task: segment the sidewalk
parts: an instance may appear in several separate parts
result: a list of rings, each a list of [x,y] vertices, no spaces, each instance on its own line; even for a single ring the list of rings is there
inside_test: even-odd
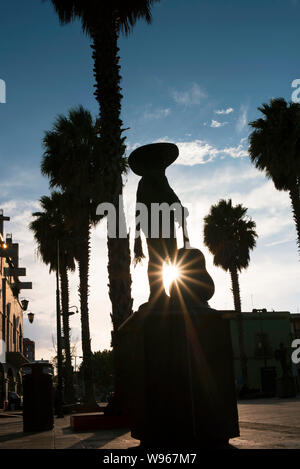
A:
[[[36,433],[23,433],[23,425],[22,414],[18,415],[7,412],[6,419],[4,416],[0,417],[0,449],[84,449],[127,449],[133,447],[138,446],[140,442],[131,438],[129,429],[124,429],[104,430],[93,432],[73,432],[70,426],[70,414],[62,418],[55,418],[55,422],[53,430]]]
[[[232,447],[239,449],[300,449],[300,399],[279,399],[275,398],[246,401],[239,402],[240,437],[230,440]],[[0,418],[0,449],[120,449],[124,450],[138,446],[140,442],[132,438],[129,430],[105,430],[93,432],[73,432],[70,427],[70,416],[55,420],[55,428],[51,431],[24,434],[22,428],[22,415],[8,412],[9,416]]]

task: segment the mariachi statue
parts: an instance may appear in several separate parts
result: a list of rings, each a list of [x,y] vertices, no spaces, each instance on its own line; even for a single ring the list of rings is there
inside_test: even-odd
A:
[[[169,301],[163,286],[163,266],[165,262],[177,264],[182,275],[170,285],[170,300],[173,305],[183,304],[191,306],[207,306],[207,302],[214,294],[214,284],[205,267],[205,258],[200,250],[190,248],[186,225],[187,210],[182,205],[179,199],[169,185],[165,172],[166,168],[176,160],[179,154],[178,147],[171,143],[156,143],[139,147],[130,154],[128,162],[130,167],[134,173],[142,177],[139,183],[137,193],[136,228],[134,252],[135,256],[135,262],[138,262],[144,257],[140,235],[142,230],[146,237],[149,257],[148,276],[150,291],[149,302],[154,303],[159,306]],[[178,250],[177,245],[175,227],[175,220],[183,228],[184,247]],[[162,210],[156,211],[157,207],[162,204],[170,209],[166,211]]]
[[[171,188],[165,175],[165,171],[168,166],[175,161],[178,156],[178,149],[176,145],[171,143],[156,143],[139,147],[130,154],[128,162],[130,167],[134,173],[142,177],[139,183],[137,191],[136,233],[134,250],[135,254],[135,262],[139,262],[144,257],[140,235],[142,230],[146,237],[149,257],[148,272],[148,276],[150,291],[149,301],[158,303],[166,299],[162,281],[162,271],[164,263],[168,261],[174,261],[177,251],[177,245],[175,229],[175,219],[180,222],[182,207],[180,200]],[[164,217],[162,212],[157,212],[157,216],[155,216],[153,207],[159,204],[168,204],[170,207],[173,203],[176,210],[170,210],[165,232],[164,231]],[[144,212],[141,206],[145,207]]]

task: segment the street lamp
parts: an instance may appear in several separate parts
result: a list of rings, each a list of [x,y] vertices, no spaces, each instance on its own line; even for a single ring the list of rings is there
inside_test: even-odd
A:
[[[20,301],[22,309],[24,310],[22,311],[27,311],[28,303],[29,305],[29,300],[25,299],[24,299]]]
[[[34,313],[30,312],[27,314],[29,322],[32,323],[33,323],[34,317]]]
[[[79,311],[77,306],[70,306],[69,308],[68,315],[70,316],[75,314],[76,312],[76,315]],[[76,308],[76,309],[75,313],[74,311],[70,311],[71,308]],[[63,315],[63,312],[60,314]]]
[[[78,314],[79,310],[78,312],[78,307],[76,306],[70,306],[69,308],[69,316],[75,314],[75,313]],[[75,312],[71,311],[70,310],[71,308],[75,308],[76,309]]]

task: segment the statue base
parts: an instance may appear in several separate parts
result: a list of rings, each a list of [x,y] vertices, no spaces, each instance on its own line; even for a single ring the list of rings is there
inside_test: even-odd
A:
[[[129,419],[132,437],[141,440],[143,446],[156,446],[162,444],[196,445],[215,442],[227,443],[230,438],[239,436],[237,405],[234,381],[232,349],[229,321],[223,317],[222,312],[205,307],[191,308],[185,311],[172,309],[157,310],[143,305],[142,309],[135,313],[122,324],[118,332],[118,347],[122,401],[124,410]]]
[[[291,398],[296,397],[297,393],[297,387],[295,378],[290,376],[285,376],[287,377],[278,378],[277,381],[277,394],[279,398]]]

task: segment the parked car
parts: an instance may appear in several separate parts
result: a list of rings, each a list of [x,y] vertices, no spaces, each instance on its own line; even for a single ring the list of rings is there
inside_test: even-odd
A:
[[[21,409],[21,402],[22,404],[21,396],[20,396],[15,392],[10,392],[12,391],[8,392],[8,410],[17,410]]]

